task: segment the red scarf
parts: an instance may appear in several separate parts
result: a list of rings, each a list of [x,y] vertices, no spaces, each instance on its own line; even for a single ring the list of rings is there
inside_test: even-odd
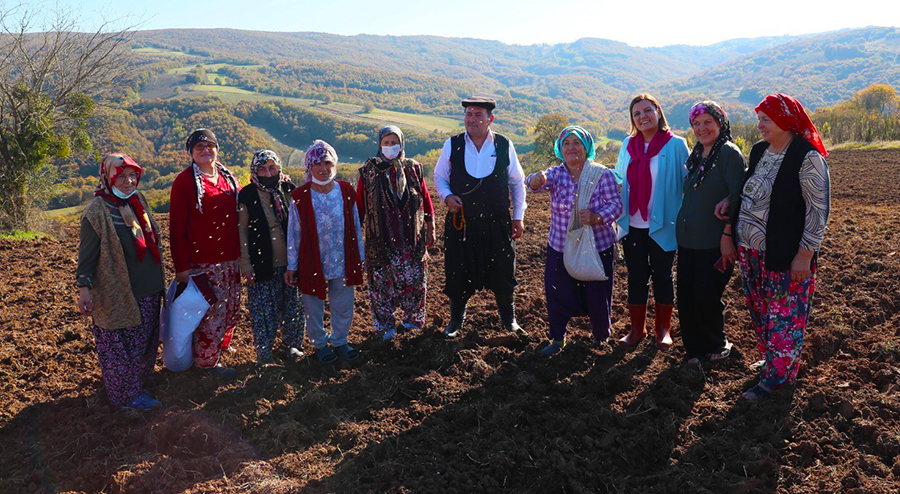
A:
[[[649,204],[652,191],[652,177],[650,169],[650,160],[659,153],[674,135],[670,130],[657,132],[650,142],[648,148],[645,153],[644,147],[645,143],[643,135],[640,131],[629,140],[627,150],[631,158],[626,174],[629,186],[629,214],[633,215],[639,211],[644,221],[648,219]]]
[[[138,258],[141,262],[149,249],[156,264],[161,264],[161,258],[158,246],[159,240],[158,232],[154,230],[147,213],[137,193],[132,194],[128,199],[120,199],[112,193],[112,186],[117,176],[129,167],[135,169],[138,174],[138,184],[142,173],[142,168],[129,156],[122,154],[111,154],[102,161],[100,168],[100,183],[94,194],[103,198],[118,208],[125,224],[131,231]]]
[[[767,95],[755,108],[756,113],[761,111],[771,118],[780,129],[792,131],[805,139],[824,157],[828,155],[817,129],[810,119],[801,103],[792,97],[781,93]]]

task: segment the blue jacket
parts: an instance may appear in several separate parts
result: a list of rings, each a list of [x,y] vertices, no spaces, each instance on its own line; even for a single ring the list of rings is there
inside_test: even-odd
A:
[[[675,135],[663,148],[658,155],[658,172],[655,185],[656,189],[652,201],[649,235],[663,250],[669,252],[677,249],[676,234],[676,222],[682,201],[683,183],[687,173],[685,165],[690,152],[684,139]],[[629,230],[629,185],[627,179],[627,169],[631,160],[627,148],[630,136],[623,141],[614,171],[617,181],[622,185],[621,192],[624,209],[623,214],[617,222],[619,229],[619,238],[625,237]]]

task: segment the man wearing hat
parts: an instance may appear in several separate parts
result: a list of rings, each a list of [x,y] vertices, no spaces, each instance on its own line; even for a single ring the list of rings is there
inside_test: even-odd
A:
[[[508,331],[524,332],[516,322],[513,295],[517,283],[515,279],[515,240],[524,232],[523,216],[526,208],[524,173],[509,138],[491,131],[496,103],[492,98],[474,97],[463,100],[465,132],[450,138],[445,142],[434,171],[434,180],[437,191],[449,210],[445,223],[445,293],[450,299],[450,321],[443,334],[449,338],[456,337],[465,319],[467,300],[478,290],[484,288],[491,290],[495,296],[501,322]]]

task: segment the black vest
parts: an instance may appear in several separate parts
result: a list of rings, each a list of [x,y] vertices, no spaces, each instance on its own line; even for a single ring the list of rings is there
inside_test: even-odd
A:
[[[772,187],[769,212],[766,228],[766,247],[765,258],[766,268],[771,271],[787,271],[791,269],[791,262],[798,252],[805,224],[806,207],[800,184],[799,171],[807,154],[815,149],[808,141],[796,135],[788,146]],[[770,144],[765,141],[760,141],[754,145],[750,152],[749,167],[744,180],[744,184],[752,177],[761,158]]]
[[[248,234],[248,250],[255,277],[255,281],[260,282],[271,280],[274,276],[273,263],[273,251],[269,225],[260,199],[258,187],[251,183],[241,189],[238,201],[246,207],[249,215]],[[281,187],[285,197],[285,217],[281,223],[281,227],[285,238],[287,238],[288,210],[293,204],[291,200],[291,193],[295,187],[291,182],[283,181]]]
[[[510,144],[508,139],[502,135],[494,133],[494,140],[496,160],[493,172],[482,179],[473,178],[466,170],[465,163],[465,134],[460,134],[451,138],[450,175],[450,187],[452,194],[462,199],[466,221],[498,217],[509,216],[510,203],[508,183],[509,149]]]

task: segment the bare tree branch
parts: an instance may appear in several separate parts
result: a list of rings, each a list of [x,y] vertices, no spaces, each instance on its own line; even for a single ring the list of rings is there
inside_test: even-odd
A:
[[[130,83],[130,45],[136,24],[119,27],[123,21],[102,19],[94,28],[86,31],[79,29],[83,25],[72,11],[31,4],[8,6],[0,0],[0,200],[0,213],[23,219],[22,210],[28,180],[51,157],[52,149],[65,149],[72,134],[90,113],[91,103],[125,87]]]

